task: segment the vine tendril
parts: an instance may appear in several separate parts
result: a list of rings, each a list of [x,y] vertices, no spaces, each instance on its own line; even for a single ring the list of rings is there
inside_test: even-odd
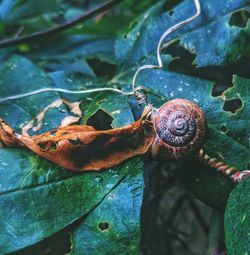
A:
[[[195,5],[196,9],[196,13],[194,15],[187,19],[176,24],[165,31],[160,38],[160,39],[157,46],[157,59],[158,65],[152,65],[150,64],[144,65],[138,68],[132,80],[132,90],[136,89],[135,88],[135,85],[138,74],[143,70],[148,69],[161,69],[163,66],[163,64],[161,56],[161,47],[163,42],[169,34],[170,34],[179,28],[188,23],[189,23],[198,17],[201,13],[200,1],[198,0],[194,0]],[[165,45],[166,47],[168,46],[170,42]]]
[[[223,173],[223,174],[228,176],[232,179],[234,183],[236,183],[240,182],[250,176],[250,170],[239,171],[234,167],[228,165],[222,161],[219,160],[215,158],[212,158],[205,153],[203,149],[201,149],[198,154],[198,158],[199,158],[201,162],[208,166],[212,167],[214,169],[218,172]]]

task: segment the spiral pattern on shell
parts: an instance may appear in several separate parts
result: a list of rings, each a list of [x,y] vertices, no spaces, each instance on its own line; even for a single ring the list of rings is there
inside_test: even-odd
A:
[[[154,126],[156,134],[154,142],[152,146],[152,153],[154,157],[161,158],[177,159],[184,158],[198,151],[202,144],[204,140],[206,129],[206,125],[205,116],[202,110],[195,104],[187,100],[183,99],[176,99],[169,101],[159,108],[157,112],[154,117]]]

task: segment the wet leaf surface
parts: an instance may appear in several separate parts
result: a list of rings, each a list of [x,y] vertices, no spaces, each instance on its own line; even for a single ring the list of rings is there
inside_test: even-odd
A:
[[[225,228],[226,242],[228,250],[228,255],[241,254],[248,254],[250,249],[249,238],[250,220],[249,222],[250,212],[249,192],[250,186],[250,178],[240,184],[234,189],[229,198],[225,214],[225,221],[224,219]]]
[[[52,235],[70,225],[74,228],[72,232],[73,248],[72,254],[90,254],[97,249],[99,254],[124,254],[131,249],[131,253],[138,254],[139,232],[139,216],[144,181],[142,177],[142,159],[131,160],[119,166],[106,171],[78,174],[69,172],[23,149],[12,149],[0,148],[0,184],[1,222],[0,241],[1,253],[12,252],[31,245]],[[206,153],[242,170],[249,166],[249,128],[250,110],[248,89],[249,85],[249,1],[243,0],[222,2],[214,0],[202,1],[202,15],[196,20],[172,34],[165,42],[178,38],[177,46],[166,47],[162,50],[164,65],[163,70],[145,70],[138,77],[137,84],[149,88],[149,100],[156,108],[172,98],[184,98],[192,101],[199,105],[206,114],[208,125],[208,132],[204,147]],[[0,96],[3,97],[45,87],[57,87],[76,90],[110,86],[130,90],[131,81],[135,71],[141,64],[156,63],[155,51],[159,38],[165,29],[194,13],[194,4],[186,0],[171,4],[161,1],[141,8],[136,14],[126,6],[126,14],[121,17],[125,30],[114,39],[114,32],[108,29],[115,26],[105,26],[107,33],[102,28],[102,16],[86,23],[86,31],[84,25],[72,29],[55,38],[47,38],[39,42],[1,50],[0,55]],[[81,101],[83,115],[78,124],[90,124],[96,126],[117,128],[133,122],[139,118],[142,109],[138,108],[133,100],[113,93],[103,93],[92,95],[74,95],[51,92],[9,102],[0,106],[1,117],[18,131],[48,105],[56,100],[62,98],[72,102]],[[0,5],[0,16],[3,23],[0,27],[0,37],[15,36],[20,26],[25,27],[23,34],[54,26],[81,13],[83,9],[88,9],[98,3],[92,0],[90,5],[77,0],[74,7],[64,3],[60,6],[44,1],[35,13],[29,11],[36,1],[11,1],[3,1]],[[158,166],[154,170],[163,174],[166,169],[180,179],[186,188],[207,204],[223,212],[230,193],[234,187],[230,180],[193,159],[186,163],[179,162],[170,167]],[[241,240],[233,237],[230,229],[226,229],[229,254],[236,254],[235,249],[242,251],[246,248],[246,224],[241,223],[248,206],[245,194],[248,182],[239,185],[233,192],[226,210],[226,222],[238,233]],[[141,223],[145,232],[150,233],[158,221],[159,239],[160,244],[168,244],[163,236],[171,233],[163,226],[171,218],[172,196],[167,195],[158,197],[158,190],[146,190],[146,194],[157,198],[149,205],[156,210],[142,212]],[[36,135],[57,128],[63,119],[71,113],[63,103],[61,106],[47,111],[40,131],[32,134]],[[158,187],[159,179],[145,175],[145,183],[151,187]],[[177,202],[182,197],[184,187],[175,189]],[[111,14],[109,22],[117,23],[117,13]],[[160,189],[164,194],[169,190],[168,181]],[[196,214],[183,214],[192,223]],[[193,246],[190,252],[203,250],[204,244],[199,247]],[[178,245],[171,247],[180,252],[188,250]],[[152,237],[143,235],[142,240],[147,243]],[[144,196],[144,207],[147,211],[147,196]],[[149,159],[146,163],[149,168],[154,163]],[[71,223],[81,219],[80,225]],[[171,216],[162,219],[167,212]],[[62,14],[55,15],[59,8]],[[134,22],[126,24],[132,17]],[[190,208],[189,204],[179,208]],[[166,250],[158,250],[162,255]],[[99,35],[94,35],[94,31],[98,31]],[[151,225],[146,225],[149,218]]]

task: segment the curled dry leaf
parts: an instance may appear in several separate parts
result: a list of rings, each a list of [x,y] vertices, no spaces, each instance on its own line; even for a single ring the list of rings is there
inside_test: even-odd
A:
[[[0,119],[0,140],[6,147],[26,147],[42,157],[55,163],[67,169],[78,171],[91,170],[98,170],[108,168],[119,164],[129,158],[146,153],[151,145],[154,137],[153,127],[146,117],[151,109],[147,107],[139,120],[129,125],[119,128],[102,131],[95,130],[93,127],[85,125],[80,125],[61,127],[37,136],[29,136],[17,134],[14,130],[9,127],[4,121]]]
[[[61,127],[63,127],[71,125],[78,122],[82,116],[82,112],[80,108],[80,106],[81,102],[72,102],[72,103],[65,100],[63,100],[63,103],[67,106],[70,111],[70,112],[74,114],[74,116],[69,115],[62,119],[61,123]]]
[[[80,107],[81,102],[74,102],[72,103],[62,99],[58,99],[53,102],[47,106],[33,119],[22,127],[22,134],[26,136],[29,136],[29,130],[32,128],[33,132],[37,132],[42,128],[43,124],[43,120],[47,111],[50,109],[56,108],[60,107],[63,103],[67,108],[68,106],[69,111],[75,115],[73,116],[69,115],[62,119],[60,127],[64,127],[78,122],[81,118],[82,114]]]
[[[4,146],[11,147],[22,147],[23,145],[18,139],[14,130],[7,125],[0,117],[0,140],[1,146],[6,147]]]

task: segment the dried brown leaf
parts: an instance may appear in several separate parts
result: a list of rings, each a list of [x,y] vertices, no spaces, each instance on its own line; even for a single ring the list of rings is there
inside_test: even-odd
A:
[[[28,148],[40,156],[49,160],[64,168],[77,171],[92,170],[98,170],[112,167],[119,164],[129,158],[139,155],[145,154],[148,150],[152,143],[154,136],[153,128],[150,122],[145,119],[150,110],[148,107],[144,112],[139,120],[129,125],[119,128],[102,131],[95,130],[93,127],[85,125],[80,126],[78,125],[74,126],[60,127],[56,129],[37,136],[32,136],[20,135],[14,132],[7,124],[0,120],[0,141],[6,146],[17,147],[23,146]]]

